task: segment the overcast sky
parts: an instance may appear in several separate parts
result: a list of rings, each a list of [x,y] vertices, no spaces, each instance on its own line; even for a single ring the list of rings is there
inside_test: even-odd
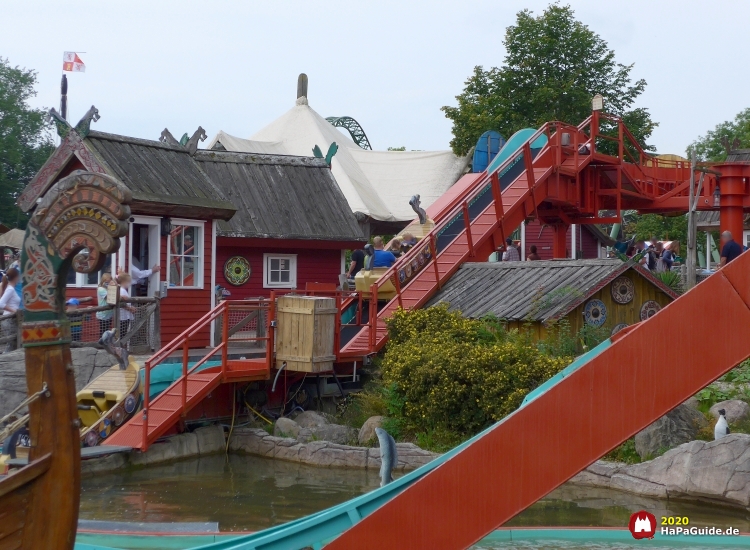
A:
[[[3,2],[0,56],[40,73],[36,106],[58,106],[63,51],[80,51],[87,73],[69,75],[70,118],[74,123],[94,103],[102,116],[94,129],[155,140],[165,126],[178,137],[203,125],[210,137],[220,130],[246,138],[294,106],[297,74],[308,73],[310,106],[323,116],[352,116],[360,122],[375,149],[397,146],[426,150],[449,148],[452,127],[439,108],[454,103],[474,65],[499,66],[504,56],[502,41],[505,28],[514,22],[516,12],[527,7],[539,14],[549,2],[532,0],[456,1],[268,1],[262,2],[131,0],[117,2],[47,1]],[[572,0],[577,17],[607,41],[621,63],[634,63],[633,78],[644,78],[649,84],[639,101],[660,125],[651,140],[660,153],[682,153],[692,140],[750,105],[750,75],[745,56],[749,41],[750,2],[721,0],[644,1]]]

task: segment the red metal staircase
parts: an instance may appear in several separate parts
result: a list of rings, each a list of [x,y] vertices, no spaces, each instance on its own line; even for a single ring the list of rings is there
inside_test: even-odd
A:
[[[643,151],[621,120],[596,112],[578,127],[558,122],[547,123],[535,133],[492,174],[485,173],[433,215],[437,226],[380,278],[369,291],[376,300],[380,288],[389,283],[396,287],[396,296],[378,311],[371,309],[369,322],[341,349],[341,360],[354,360],[380,351],[387,339],[386,319],[398,308],[412,309],[422,307],[466,261],[484,261],[528,218],[535,217],[555,228],[564,249],[566,231],[571,223],[612,223],[620,218],[601,218],[599,212],[609,209],[619,212],[627,208],[673,210],[686,209],[690,170],[686,163],[656,159]],[[603,135],[599,130],[600,117],[608,120],[613,135]],[[707,199],[714,190],[713,183],[702,188],[702,193]],[[546,137],[547,143],[539,149],[532,150],[532,145]],[[602,154],[599,149],[605,150],[617,154]]]
[[[145,365],[144,403],[142,411],[120,428],[105,441],[103,445],[132,447],[145,451],[155,441],[169,430],[207,395],[222,383],[267,380],[270,376],[273,347],[273,327],[270,322],[273,317],[274,297],[269,300],[246,301],[238,302],[224,301],[149,359]],[[267,324],[265,336],[247,337],[247,341],[266,341],[266,357],[261,359],[228,360],[229,324],[230,312],[252,313],[256,311],[266,311],[265,319]],[[182,375],[151,402],[149,398],[151,369],[165,361],[172,353],[182,348]],[[189,369],[189,341],[216,320],[222,320],[222,342]],[[221,366],[198,371],[201,366],[219,354]]]

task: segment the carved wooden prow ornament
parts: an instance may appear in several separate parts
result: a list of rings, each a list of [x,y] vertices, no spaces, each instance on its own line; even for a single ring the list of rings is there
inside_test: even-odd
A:
[[[323,158],[328,166],[331,167],[332,158],[336,154],[338,150],[338,146],[336,142],[332,142],[328,149],[327,153],[324,157],[320,148],[318,145],[315,145],[312,150],[313,154],[316,158]]]
[[[427,215],[425,210],[421,206],[420,195],[416,195],[412,196],[409,202],[410,205],[417,215],[418,215],[420,224],[423,225],[427,223]]]
[[[105,174],[77,171],[52,185],[34,210],[27,227],[21,258],[23,284],[24,322],[21,329],[25,356],[28,396],[34,399],[29,405],[31,446],[28,465],[0,482],[0,518],[13,518],[13,522],[2,525],[2,542],[17,541],[15,548],[57,550],[70,550],[74,548],[80,496],[80,425],[75,394],[76,390],[70,350],[71,332],[65,312],[66,273],[72,268],[79,272],[92,273],[101,268],[107,255],[119,249],[119,239],[127,234],[131,192],[120,182]]]
[[[178,142],[166,127],[161,133],[159,140],[161,142],[173,146],[180,146],[180,142]]]
[[[190,138],[184,146],[188,151],[191,156],[195,154],[198,147],[199,141],[204,141],[207,139],[207,135],[204,129],[199,126],[198,128]]]
[[[721,136],[720,142],[725,149],[727,155],[731,154],[731,151],[740,148],[740,139],[736,137],[730,142],[728,136]]]
[[[93,105],[81,119],[75,127],[76,131],[81,138],[85,138],[89,134],[91,122],[95,122],[99,120],[100,116],[97,108]],[[68,121],[64,118],[52,107],[49,111],[50,119],[54,122],[58,136],[63,139],[68,135],[73,128]]]

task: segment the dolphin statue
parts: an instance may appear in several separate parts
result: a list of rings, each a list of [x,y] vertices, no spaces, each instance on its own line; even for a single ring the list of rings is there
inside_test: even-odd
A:
[[[381,465],[380,474],[382,487],[393,481],[392,472],[393,468],[397,465],[398,459],[396,445],[395,441],[391,435],[385,430],[378,427],[375,430],[380,445],[381,455]]]
[[[129,353],[126,348],[119,345],[114,342],[115,330],[108,330],[103,333],[98,343],[103,346],[106,351],[107,351],[117,359],[121,370],[125,370],[127,368],[129,361]]]

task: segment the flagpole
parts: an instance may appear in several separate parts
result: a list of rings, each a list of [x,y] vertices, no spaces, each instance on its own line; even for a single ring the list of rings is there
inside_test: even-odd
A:
[[[60,113],[62,118],[67,120],[67,93],[68,87],[67,76],[63,73],[61,81],[61,92],[60,109]]]

